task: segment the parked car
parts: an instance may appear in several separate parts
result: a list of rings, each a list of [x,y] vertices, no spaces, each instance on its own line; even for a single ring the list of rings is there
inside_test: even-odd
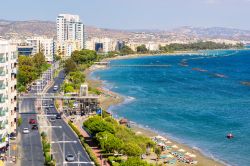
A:
[[[31,86],[28,86],[27,89],[27,91],[31,91]]]
[[[29,124],[36,124],[36,120],[32,118],[30,119],[29,120]]]
[[[28,134],[29,133],[29,129],[27,128],[23,128],[23,134]]]
[[[66,156],[65,160],[69,162],[73,162],[75,159],[74,155],[70,154],[66,155]]]
[[[10,133],[9,137],[11,138],[9,139],[15,140],[17,136],[18,135],[14,132],[12,132],[13,133]]]
[[[33,124],[31,129],[34,130],[38,130],[38,125],[37,124]]]
[[[71,117],[70,120],[72,123],[75,121],[75,117]]]

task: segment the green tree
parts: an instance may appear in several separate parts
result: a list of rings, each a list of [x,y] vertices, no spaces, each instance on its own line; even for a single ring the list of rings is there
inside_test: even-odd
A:
[[[134,53],[134,52],[131,48],[126,45],[120,50],[121,55],[135,54]]]
[[[81,84],[85,82],[85,77],[84,73],[80,71],[75,71],[77,72],[70,72],[69,75],[69,80],[73,85],[75,89],[79,89]]]
[[[119,151],[117,152],[121,151],[122,147],[123,147],[123,143],[120,139],[116,137],[112,134],[106,131],[102,132],[98,132],[100,133],[96,134],[96,138],[100,145],[102,149],[106,151],[106,152],[113,153],[115,151]]]
[[[115,133],[115,129],[113,125],[105,121],[101,118],[99,118],[96,116],[97,117],[90,118],[86,121],[84,122],[84,126],[92,133],[90,134],[96,135],[97,133],[106,131],[113,134]]]
[[[79,51],[74,51],[71,56],[71,59],[77,64],[90,64],[94,62],[94,61],[98,61],[99,59],[99,57],[95,51],[91,50],[81,50]]]
[[[77,64],[70,58],[66,60],[65,61],[64,68],[66,73],[73,72],[77,71]]]
[[[147,53],[148,51],[148,50],[144,44],[142,45],[137,47],[137,52],[140,53]]]
[[[123,150],[124,154],[128,155],[129,156],[139,156],[143,154],[143,151],[136,143],[132,142],[130,143],[125,143],[124,146]]]
[[[67,85],[64,90],[65,94],[66,93],[74,92],[74,89],[71,85]]]
[[[145,161],[142,160],[138,157],[131,157],[129,158],[128,158],[126,162],[121,163],[120,166],[150,166],[150,164],[149,164]]]
[[[157,156],[157,160],[159,160],[160,156],[162,152],[162,151],[160,147],[156,147],[155,149],[155,153]]]

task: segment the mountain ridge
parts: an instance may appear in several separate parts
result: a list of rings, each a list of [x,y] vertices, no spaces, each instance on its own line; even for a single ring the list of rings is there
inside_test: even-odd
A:
[[[130,30],[122,29],[100,28],[93,26],[86,26],[87,37],[105,37],[116,38],[120,39],[127,38],[132,34],[139,33],[149,33],[166,36],[180,36],[180,38],[184,36],[194,38],[204,39],[209,38],[216,38],[238,40],[250,40],[250,30],[244,30],[235,28],[215,27],[202,27],[184,26],[168,30],[154,29],[138,29]],[[35,20],[21,21],[13,21],[2,19],[0,19],[0,36],[9,38],[14,36],[17,37],[30,37],[36,35],[44,35],[50,37],[56,37],[56,22],[52,21]]]

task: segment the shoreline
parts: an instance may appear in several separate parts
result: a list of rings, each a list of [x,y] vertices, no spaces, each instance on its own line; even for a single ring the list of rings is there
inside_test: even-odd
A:
[[[222,161],[220,161],[217,159],[202,153],[202,150],[197,149],[199,148],[192,147],[183,143],[179,143],[181,142],[174,139],[170,138],[164,134],[158,132],[151,129],[147,127],[143,127],[139,124],[134,123],[131,125],[131,129],[137,134],[140,134],[149,137],[154,137],[160,135],[162,136],[171,142],[172,142],[172,145],[175,145],[182,149],[183,149],[188,152],[192,153],[196,155],[195,160],[197,160],[199,166],[221,166],[228,165]],[[113,92],[104,88],[104,84],[102,80],[98,79],[99,78],[95,79],[91,78],[91,73],[97,70],[103,70],[107,69],[107,66],[103,66],[93,65],[85,71],[87,83],[92,85],[90,86],[96,88],[102,92],[100,96],[100,103],[101,107],[105,110],[107,110],[120,104],[125,104],[125,98],[119,94]],[[176,56],[185,54],[196,55],[199,53],[197,52],[179,52],[181,53],[161,54],[156,54],[152,55],[146,54],[141,54],[139,55],[137,54],[121,56],[110,58],[105,59],[102,61],[107,61],[123,59],[129,59],[141,57],[152,56]],[[177,162],[175,165],[179,166],[190,165],[184,163]]]

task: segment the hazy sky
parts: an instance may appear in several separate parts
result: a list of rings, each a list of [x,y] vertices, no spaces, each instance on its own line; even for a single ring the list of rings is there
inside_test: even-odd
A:
[[[17,20],[29,20],[33,19],[38,20],[49,20],[54,21],[59,13],[71,13],[80,15],[82,22],[88,25],[92,25],[100,27],[124,29],[165,29],[182,26],[201,26],[210,27],[214,26],[240,28],[250,30],[250,0],[3,0],[0,4],[0,19]]]

